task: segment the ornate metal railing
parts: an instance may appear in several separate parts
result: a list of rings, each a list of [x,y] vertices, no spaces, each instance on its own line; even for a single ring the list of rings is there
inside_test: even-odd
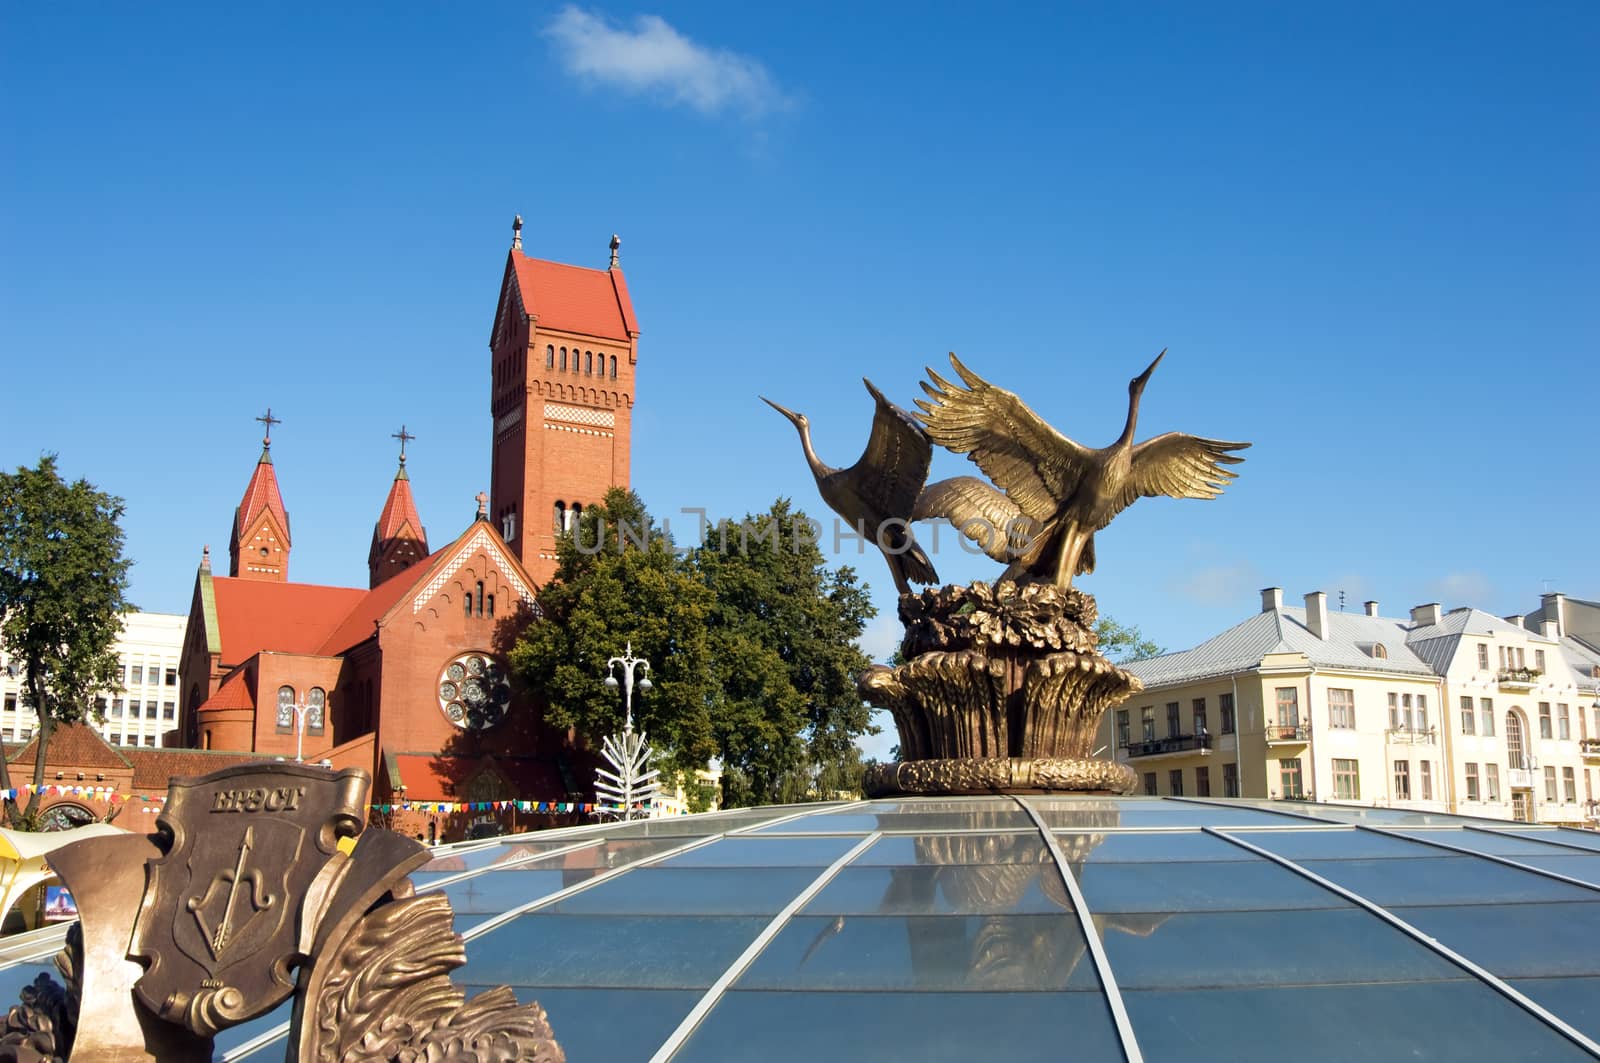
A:
[[[1389,728],[1386,732],[1386,738],[1389,742],[1407,744],[1436,744],[1437,738],[1436,727],[1420,728],[1400,726]]]
[[[1600,755],[1600,738],[1586,738],[1580,740],[1580,752],[1585,755]]]
[[[1265,739],[1268,743],[1281,742],[1306,742],[1309,738],[1309,725],[1302,722],[1295,724],[1267,724],[1265,730]]]
[[[1179,734],[1151,740],[1130,743],[1127,748],[1129,758],[1166,754],[1210,750],[1213,742],[1211,734]]]

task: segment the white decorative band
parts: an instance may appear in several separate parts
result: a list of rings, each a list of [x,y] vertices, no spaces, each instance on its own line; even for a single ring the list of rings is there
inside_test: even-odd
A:
[[[545,403],[544,408],[544,416],[546,420],[557,420],[610,428],[615,427],[615,415],[613,411],[551,403]]]
[[[501,574],[517,593],[522,600],[531,606],[536,616],[542,615],[542,611],[531,591],[518,576],[513,565],[484,528],[480,528],[442,570],[435,575],[413,601],[413,614],[420,612],[425,605],[464,564],[480,549],[496,561]]]

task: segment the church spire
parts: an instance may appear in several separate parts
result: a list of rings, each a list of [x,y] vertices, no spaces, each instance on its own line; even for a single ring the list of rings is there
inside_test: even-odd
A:
[[[282,582],[287,580],[287,565],[290,546],[289,518],[283,503],[270,452],[272,426],[283,423],[268,409],[265,414],[255,419],[265,425],[263,449],[236,512],[230,546],[230,576],[234,577]]]
[[[369,554],[369,586],[374,587],[429,556],[426,534],[416,507],[406,467],[405,445],[416,438],[402,425],[399,432],[391,435],[400,441],[398,467],[383,508],[375,526]]]

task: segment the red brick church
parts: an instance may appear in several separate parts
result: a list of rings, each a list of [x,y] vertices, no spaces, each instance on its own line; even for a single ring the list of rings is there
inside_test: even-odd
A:
[[[504,654],[526,624],[538,621],[537,589],[554,571],[555,536],[587,505],[600,501],[610,486],[628,484],[630,427],[639,333],[613,236],[608,269],[591,269],[536,259],[522,253],[520,217],[504,269],[490,336],[492,445],[490,493],[479,494],[478,517],[444,545],[432,548],[413,498],[403,450],[411,435],[401,428],[399,465],[372,530],[366,587],[333,587],[290,581],[291,523],[270,448],[272,416],[264,417],[268,433],[233,517],[226,577],[213,573],[208,549],[197,573],[180,671],[179,743],[200,749],[236,751],[365,768],[374,775],[373,803],[395,807],[397,829],[459,838],[482,812],[442,816],[415,807],[442,802],[592,800],[593,758],[543,722],[541,708],[508,683]]]

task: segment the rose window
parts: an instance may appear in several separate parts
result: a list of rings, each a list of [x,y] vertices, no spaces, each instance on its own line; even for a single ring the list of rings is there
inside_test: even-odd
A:
[[[441,710],[453,725],[466,730],[486,730],[503,721],[509,707],[510,697],[509,680],[502,666],[488,653],[475,652],[461,655],[448,663],[439,677],[437,693]]]

